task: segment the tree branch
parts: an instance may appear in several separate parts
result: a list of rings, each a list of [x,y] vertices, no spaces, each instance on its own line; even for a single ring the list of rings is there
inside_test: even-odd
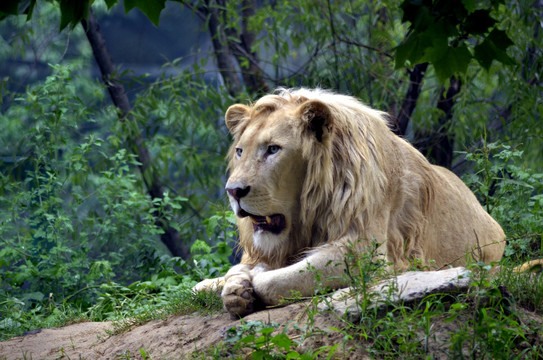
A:
[[[237,74],[237,69],[233,61],[228,44],[227,38],[220,20],[219,8],[214,0],[206,0],[205,3],[206,3],[205,7],[200,7],[197,11],[205,14],[207,18],[208,28],[210,33],[219,71],[224,81],[226,87],[230,95],[234,97],[241,93],[243,86]]]
[[[119,115],[120,121],[133,121],[130,115],[131,107],[123,85],[115,78],[115,66],[108,51],[105,40],[101,33],[97,21],[90,9],[88,20],[82,18],[81,22],[94,54],[95,59],[100,69],[104,83],[107,87],[109,93],[113,103],[119,110]],[[151,199],[157,198],[164,199],[164,192],[162,184],[152,166],[152,162],[148,148],[144,145],[144,140],[136,126],[132,127],[128,126],[132,129],[127,136],[128,141],[132,150],[136,154],[140,164],[139,168],[143,179]],[[156,225],[162,228],[164,232],[161,236],[161,240],[168,248],[173,256],[179,256],[186,259],[189,257],[190,253],[188,249],[183,243],[180,238],[179,233],[166,222],[164,220],[163,212],[160,210],[154,213]]]
[[[394,56],[387,52],[379,48],[364,44],[361,43],[356,41],[344,38],[340,36],[338,36],[338,40],[347,44],[352,45],[370,50],[375,51],[388,57],[394,60]]]
[[[243,79],[248,91],[255,94],[269,92],[269,89],[264,79],[264,73],[259,64],[256,53],[251,50],[256,37],[254,33],[248,29],[248,19],[255,15],[256,11],[256,2],[253,0],[243,0],[241,5],[242,21],[241,34],[235,34],[240,40],[240,42],[230,41],[230,47],[240,67]]]

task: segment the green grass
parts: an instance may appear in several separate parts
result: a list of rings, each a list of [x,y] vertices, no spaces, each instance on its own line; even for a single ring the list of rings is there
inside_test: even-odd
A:
[[[171,316],[176,316],[197,313],[203,316],[223,312],[222,301],[218,294],[211,292],[205,292],[193,293],[189,288],[185,288],[178,291],[173,292],[168,296],[157,301],[149,301],[144,304],[140,303],[135,304],[130,311],[121,315],[120,310],[113,323],[113,330],[108,332],[109,335],[116,335],[128,331],[135,326],[144,324],[152,320],[160,319],[164,319]]]
[[[502,267],[499,272],[493,274],[490,267],[483,264],[472,264],[472,284],[467,292],[460,294],[432,294],[419,301],[408,303],[389,303],[386,309],[371,307],[372,296],[368,279],[382,270],[375,263],[361,257],[350,267],[362,276],[348,275],[353,283],[353,287],[365,300],[359,301],[358,306],[362,311],[360,317],[355,319],[341,318],[342,327],[326,329],[336,335],[337,343],[309,348],[302,346],[304,340],[323,335],[324,331],[311,324],[317,316],[339,317],[332,310],[327,314],[319,313],[316,305],[327,298],[323,295],[317,296],[307,302],[306,325],[299,323],[294,326],[297,331],[287,329],[271,322],[251,321],[230,329],[221,345],[192,355],[196,359],[221,359],[226,357],[237,359],[329,359],[363,353],[371,358],[384,359],[538,359],[543,356],[543,276],[526,273],[516,273],[509,267]]]
[[[430,359],[434,358],[455,359],[539,359],[543,354],[543,276],[530,273],[515,273],[509,265],[493,275],[484,264],[472,264],[472,285],[465,294],[432,294],[420,301],[408,303],[389,303],[386,308],[376,309],[371,306],[372,297],[370,285],[375,277],[383,276],[382,267],[368,260],[369,256],[354,256],[346,276],[350,279],[352,286],[362,297],[358,304],[362,314],[357,319],[339,318],[334,312],[322,313],[317,310],[317,305],[326,299],[326,295],[318,295],[306,301],[305,322],[293,323],[284,327],[269,321],[248,321],[226,330],[223,342],[189,355],[194,359],[333,359],[361,353],[375,359]],[[148,285],[136,282],[129,287],[111,285],[91,310],[86,312],[77,311],[72,308],[58,307],[47,321],[49,325],[60,326],[97,317],[99,312],[105,317],[116,319],[110,335],[123,333],[135,326],[152,320],[193,313],[210,315],[223,312],[220,297],[214,293],[193,294],[188,286],[170,286],[154,292]],[[339,322],[341,326],[325,329],[320,328],[313,323],[320,315]],[[317,340],[312,347],[304,346],[307,340],[323,338],[331,335],[337,342],[320,345]],[[150,359],[148,348],[137,354],[124,354],[124,359],[143,358]]]

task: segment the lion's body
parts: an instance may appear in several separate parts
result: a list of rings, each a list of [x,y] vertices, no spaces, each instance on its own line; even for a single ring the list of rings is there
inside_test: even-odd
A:
[[[342,286],[341,276],[347,248],[353,244],[361,251],[372,239],[382,244],[379,251],[399,270],[407,269],[415,258],[432,268],[463,265],[468,258],[489,263],[501,259],[504,247],[504,234],[500,226],[483,209],[473,194],[456,175],[445,169],[431,164],[407,142],[391,132],[384,119],[384,114],[364,106],[353,98],[317,90],[301,89],[263,97],[251,107],[236,104],[227,111],[226,121],[235,139],[230,154],[230,176],[227,187],[233,209],[240,217],[238,221],[240,244],[244,254],[240,263],[227,274],[223,294],[224,305],[232,314],[243,314],[251,311],[253,293],[266,304],[274,304],[294,290],[306,295],[313,294],[315,286],[311,273],[306,271],[308,265],[324,273],[326,285],[333,288]]]

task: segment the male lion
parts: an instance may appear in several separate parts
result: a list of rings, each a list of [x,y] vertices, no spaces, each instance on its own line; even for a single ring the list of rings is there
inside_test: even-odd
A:
[[[383,113],[365,106],[354,98],[320,90],[299,89],[295,90],[279,90],[276,94],[264,96],[252,106],[237,104],[227,110],[225,120],[234,140],[228,155],[230,176],[225,187],[233,210],[237,214],[240,243],[243,253],[241,263],[231,268],[224,278],[204,280],[194,290],[215,289],[223,285],[222,296],[224,306],[231,314],[240,316],[252,312],[255,297],[267,305],[274,305],[295,290],[303,296],[313,295],[316,287],[314,272],[306,270],[311,267],[322,273],[321,280],[330,289],[342,287],[346,253],[355,243],[356,251],[363,251],[372,239],[381,244],[377,251],[399,270],[407,269],[415,258],[437,268],[448,265],[457,266],[465,264],[467,255],[487,263],[501,260],[504,248],[504,233],[499,225],[481,206],[474,195],[460,179],[447,169],[430,164],[421,153],[389,129]]]

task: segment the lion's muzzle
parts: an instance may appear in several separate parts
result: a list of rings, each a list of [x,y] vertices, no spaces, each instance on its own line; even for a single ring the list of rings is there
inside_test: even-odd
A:
[[[283,231],[286,227],[286,223],[285,216],[280,214],[274,214],[276,215],[263,216],[249,215],[253,224],[253,228],[255,232],[260,231],[265,231],[270,232],[277,235]]]
[[[265,216],[255,215],[250,213],[239,207],[239,210],[236,215],[242,218],[246,217],[250,217],[253,224],[253,229],[255,232],[260,231],[265,231],[270,232],[277,235],[281,233],[286,227],[286,219],[284,215],[280,214],[269,215]]]
[[[286,227],[286,220],[285,216],[281,214],[263,215],[258,215],[252,214],[242,208],[241,203],[241,199],[247,196],[251,190],[251,186],[241,187],[234,186],[230,187],[226,186],[226,191],[230,198],[232,207],[237,216],[241,218],[250,217],[253,224],[254,232],[263,231],[269,232],[276,235],[281,233]]]

